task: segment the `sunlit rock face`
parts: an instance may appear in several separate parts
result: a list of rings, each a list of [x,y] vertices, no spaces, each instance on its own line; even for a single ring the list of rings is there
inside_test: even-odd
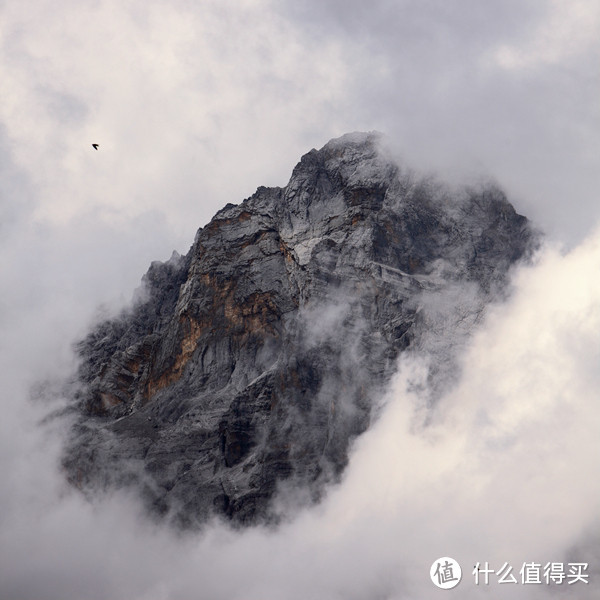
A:
[[[315,501],[343,472],[352,440],[367,429],[402,352],[417,350],[430,353],[432,390],[452,384],[455,349],[481,317],[486,304],[503,293],[511,265],[531,252],[535,238],[526,219],[516,213],[500,190],[492,186],[458,192],[419,177],[386,158],[376,134],[348,134],[302,156],[285,188],[262,188],[238,205],[227,204],[197,236],[188,254],[152,264],[131,309],[97,326],[78,346],[81,359],[74,408],[77,415],[64,461],[70,481],[89,494],[120,486],[136,487],[151,510],[185,527],[199,525],[215,514],[244,525],[277,518],[273,498],[281,488],[288,503]]]

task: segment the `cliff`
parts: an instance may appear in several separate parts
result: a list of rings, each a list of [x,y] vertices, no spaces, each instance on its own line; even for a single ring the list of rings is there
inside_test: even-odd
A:
[[[529,253],[535,240],[526,218],[517,214],[502,192],[494,186],[456,193],[399,167],[380,150],[378,134],[348,134],[304,155],[284,188],[263,188],[238,205],[226,205],[197,235],[187,255],[152,264],[132,308],[96,327],[77,347],[81,359],[74,405],[77,415],[63,463],[72,483],[87,492],[129,485],[139,489],[149,508],[185,526],[194,526],[215,513],[241,524],[276,518],[272,500],[280,487],[303,501],[316,501],[329,482],[337,480],[346,465],[351,441],[365,431],[402,352],[424,348],[432,353],[431,383],[446,386],[452,377],[454,339],[474,326],[488,302],[502,293],[510,266]]]

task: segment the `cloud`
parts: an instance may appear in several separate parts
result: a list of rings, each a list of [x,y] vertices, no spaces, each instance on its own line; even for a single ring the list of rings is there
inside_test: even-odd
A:
[[[576,60],[587,54],[591,48],[596,46],[596,33],[600,16],[600,8],[596,5],[581,1],[574,2],[567,4],[556,0],[550,3],[547,18],[534,28],[533,34],[515,44],[502,44],[495,53],[495,58],[502,67],[511,70],[518,70],[534,68],[542,64],[560,64],[567,60]]]
[[[600,218],[592,191],[598,187],[599,114],[596,103],[598,42],[591,34],[599,12],[587,2],[487,2],[429,3],[375,1],[367,6],[357,2],[204,2],[196,5],[183,2],[120,3],[109,0],[94,3],[63,0],[59,3],[39,2],[34,15],[19,3],[2,7],[0,59],[3,67],[1,120],[7,133],[3,152],[30,177],[37,190],[36,216],[63,222],[92,205],[112,211],[114,218],[129,218],[145,209],[162,211],[180,246],[221,206],[249,195],[258,185],[284,185],[299,154],[347,131],[379,129],[394,138],[407,159],[426,169],[442,169],[457,178],[482,172],[504,182],[525,212],[571,244],[589,232],[589,215]],[[100,152],[91,153],[91,143],[100,143]]]
[[[335,40],[311,49],[293,25],[264,10],[264,3],[249,2],[233,5],[207,1],[194,8],[183,3],[151,3],[144,6],[107,0],[99,3],[77,3],[66,0],[58,8],[52,3],[39,3],[35,15],[17,6],[5,6],[3,58],[3,106],[0,117],[7,127],[8,150],[40,188],[37,217],[64,222],[92,204],[129,218],[143,208],[162,211],[177,227],[190,218],[195,226],[206,222],[227,201],[237,201],[274,177],[273,164],[286,173],[309,142],[303,141],[283,163],[280,147],[320,126],[324,104],[333,103],[326,118],[335,119],[333,105],[340,94],[345,72]],[[91,152],[91,143],[100,143],[100,152]],[[186,240],[194,234],[186,227]],[[252,175],[259,167],[262,178]]]
[[[56,469],[58,432],[32,426],[38,408],[25,401],[33,364],[16,366],[25,357],[39,359],[46,369],[60,367],[61,360],[49,358],[45,347],[33,352],[26,341],[15,337],[7,385],[9,418],[2,422],[3,457],[1,575],[4,596],[21,598],[166,599],[210,598],[257,599],[424,597],[432,591],[428,568],[438,556],[451,555],[464,565],[461,598],[477,598],[482,593],[471,577],[472,564],[487,561],[496,569],[509,560],[517,576],[523,562],[587,562],[596,570],[593,536],[598,534],[600,486],[594,474],[598,471],[600,410],[597,404],[600,284],[591,274],[600,269],[600,234],[596,234],[566,255],[548,247],[535,267],[524,267],[515,275],[513,298],[490,309],[485,321],[461,355],[461,376],[458,384],[428,411],[427,355],[418,353],[403,359],[379,420],[356,444],[344,481],[317,507],[309,509],[276,530],[231,531],[217,523],[199,536],[181,537],[144,521],[134,500],[120,494],[92,505],[67,489]],[[492,577],[494,597],[553,598],[548,586],[499,586]],[[597,571],[588,587],[577,583],[577,598],[592,598],[598,593]],[[46,339],[52,339],[47,318],[29,325]]]
[[[598,132],[600,125],[597,104],[597,64],[600,47],[592,33],[599,11],[588,3],[486,2],[403,2],[345,3],[334,1],[299,3],[285,9],[319,40],[335,37],[343,42],[344,55],[351,66],[345,101],[339,111],[348,129],[378,129],[392,136],[405,158],[421,168],[443,171],[446,177],[458,180],[487,173],[499,179],[522,210],[554,235],[572,244],[586,235],[599,217],[594,191],[598,186]]]
[[[598,566],[598,378],[599,234],[588,232],[598,220],[598,41],[590,34],[598,15],[591,3],[482,2],[322,2],[73,2],[38,2],[34,13],[22,3],[5,3],[0,9],[0,122],[0,363],[3,376],[0,433],[0,596],[25,599],[170,599],[420,598],[430,596],[429,565],[447,553],[466,565],[461,598],[480,597],[468,573],[475,562],[582,560]],[[127,302],[150,262],[188,248],[196,228],[228,201],[238,202],[260,185],[284,185],[300,154],[344,132],[360,129],[385,131],[409,163],[461,178],[486,172],[507,187],[518,208],[572,247],[569,253],[547,248],[536,267],[517,273],[513,299],[490,310],[486,322],[462,353],[462,374],[456,386],[427,412],[426,357],[414,356],[402,363],[381,419],[358,442],[344,481],[322,504],[275,531],[232,532],[216,525],[199,537],[179,538],[144,521],[133,500],[121,495],[90,505],[66,487],[56,464],[63,431],[39,422],[64,399],[49,407],[29,401],[33,383],[65,376],[74,368],[71,344],[87,329],[101,303],[115,307]],[[549,598],[546,586],[492,586],[494,597]],[[582,600],[597,596],[599,573],[590,585],[567,589]]]

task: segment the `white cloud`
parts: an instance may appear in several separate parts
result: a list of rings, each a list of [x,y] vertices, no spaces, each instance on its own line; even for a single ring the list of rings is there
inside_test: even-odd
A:
[[[564,552],[579,546],[578,557],[598,564],[598,457],[599,235],[579,240],[597,220],[598,147],[597,42],[591,35],[599,15],[592,3],[554,3],[549,14],[522,1],[441,3],[346,3],[201,2],[63,2],[57,3],[5,3],[0,10],[1,120],[0,335],[3,416],[0,422],[0,596],[27,599],[176,599],[423,598],[432,594],[427,572],[433,559],[449,553],[469,565],[475,561],[568,560]],[[461,384],[438,403],[431,426],[422,428],[424,399],[405,383],[423,376],[420,360],[404,363],[382,419],[359,441],[344,483],[326,501],[275,532],[232,533],[217,527],[196,538],[179,539],[144,522],[131,499],[119,497],[90,506],[67,489],[56,467],[61,433],[38,426],[46,408],[28,403],[30,385],[44,377],[65,375],[73,367],[70,343],[84,332],[99,303],[123,304],[151,260],[168,258],[173,247],[185,252],[196,229],[227,201],[238,202],[260,184],[283,185],[300,154],[345,131],[377,128],[389,133],[410,162],[457,171],[488,169],[515,194],[521,208],[577,247],[566,255],[547,249],[537,267],[519,273],[513,300],[494,309],[464,355]],[[495,588],[493,597],[549,597],[544,588]],[[596,597],[599,574],[592,585],[573,590],[579,600]],[[470,587],[468,565],[460,597],[478,597],[484,592]]]
[[[597,34],[600,23],[600,7],[595,3],[584,0],[569,1],[561,0],[554,0],[549,3],[549,9],[547,17],[535,27],[528,37],[519,43],[503,44],[495,51],[494,56],[499,65],[510,70],[529,69],[549,65],[559,65],[564,62],[576,60],[597,46]]]
[[[37,217],[65,222],[91,204],[131,217],[143,209],[162,209],[179,227],[190,210],[196,225],[204,222],[226,201],[238,201],[276,173],[270,162],[281,168],[281,149],[272,146],[272,138],[292,140],[315,127],[313,111],[321,118],[323,106],[339,97],[345,72],[335,40],[312,49],[292,25],[265,11],[261,3],[228,4],[207,1],[196,7],[160,2],[141,5],[108,1],[97,3],[39,3],[33,15],[26,5],[5,7],[2,93],[6,100],[0,110],[14,157],[41,189]],[[101,144],[98,153],[91,149],[93,142]],[[263,181],[252,174],[259,168]],[[301,150],[294,148],[294,160]]]
[[[447,554],[460,560],[465,571],[460,597],[477,599],[482,592],[472,581],[472,563],[489,561],[496,569],[509,560],[517,573],[524,561],[591,562],[590,569],[598,569],[591,547],[571,552],[599,527],[600,484],[595,476],[600,467],[598,386],[600,282],[591,275],[600,269],[600,234],[595,235],[566,255],[548,248],[535,266],[518,271],[512,300],[493,308],[462,356],[462,375],[458,387],[440,399],[424,425],[426,358],[418,355],[403,360],[380,420],[358,441],[344,481],[324,502],[274,531],[258,529],[239,533],[215,526],[201,535],[181,538],[143,522],[134,501],[119,495],[91,506],[67,489],[55,469],[57,438],[32,425],[36,410],[23,402],[31,376],[70,366],[48,349],[57,340],[49,318],[56,308],[21,327],[4,327],[12,350],[1,358],[7,367],[8,417],[2,424],[3,487],[1,580],[6,592],[24,598],[163,598],[171,600],[201,597],[238,599],[365,598],[426,597],[432,590],[427,571],[434,559]],[[492,577],[494,598],[552,598],[546,587],[499,586]],[[578,599],[593,599],[597,593],[597,579],[576,588]]]
[[[377,1],[368,6],[353,2],[182,2],[59,2],[38,2],[34,13],[25,4],[4,4],[0,26],[0,61],[2,68],[0,120],[5,126],[7,144],[4,150],[36,186],[36,217],[64,222],[93,205],[110,212],[112,220],[129,218],[145,210],[162,211],[179,247],[225,203],[246,197],[259,185],[283,185],[299,154],[347,131],[378,129],[392,136],[408,159],[425,168],[444,169],[460,178],[466,173],[491,173],[512,190],[522,208],[558,236],[573,242],[589,231],[589,216],[600,217],[592,192],[598,186],[598,135],[600,116],[596,101],[598,41],[592,36],[599,13],[590,3],[480,2],[465,0],[454,4]],[[505,69],[497,60],[507,53],[527,62],[527,68]],[[100,143],[100,152],[91,151],[93,142]]]

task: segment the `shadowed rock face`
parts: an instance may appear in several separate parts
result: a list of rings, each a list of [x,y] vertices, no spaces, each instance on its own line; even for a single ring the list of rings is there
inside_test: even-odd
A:
[[[399,354],[412,348],[431,352],[431,382],[446,385],[453,369],[452,350],[456,340],[473,327],[487,302],[501,293],[509,267],[533,248],[533,236],[526,219],[516,213],[497,187],[453,193],[398,168],[380,152],[377,134],[349,134],[303,156],[285,188],[262,188],[239,205],[226,205],[197,236],[188,254],[150,265],[141,295],[127,312],[98,326],[78,346],[81,358],[76,406],[78,415],[64,463],[72,482],[87,491],[127,485],[139,488],[149,507],[187,527],[198,524],[214,513],[244,524],[275,517],[270,502],[281,484],[306,499],[317,500],[327,482],[338,478],[346,463],[350,441],[368,427],[372,412],[393,373]]]

